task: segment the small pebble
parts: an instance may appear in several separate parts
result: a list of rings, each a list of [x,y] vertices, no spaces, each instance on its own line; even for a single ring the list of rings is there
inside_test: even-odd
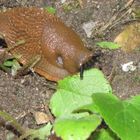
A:
[[[133,61],[130,61],[130,62],[123,64],[121,64],[122,70],[125,72],[135,71],[136,70],[136,66],[133,65]]]
[[[84,23],[82,27],[84,30],[88,38],[90,38],[92,34],[93,29],[97,23],[97,22],[90,21],[85,23]]]
[[[66,2],[66,0],[61,0],[61,2],[62,4]]]

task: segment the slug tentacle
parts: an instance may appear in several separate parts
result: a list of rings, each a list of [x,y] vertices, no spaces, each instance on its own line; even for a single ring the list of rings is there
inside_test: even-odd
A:
[[[83,80],[84,69],[84,65],[83,64],[80,68],[80,79]]]
[[[90,68],[94,67],[95,63],[99,61],[99,59],[102,55],[102,52],[99,50],[95,52],[92,56],[91,58],[90,56],[90,59],[81,65],[80,70],[80,79],[82,80],[84,77],[84,70],[90,69]]]

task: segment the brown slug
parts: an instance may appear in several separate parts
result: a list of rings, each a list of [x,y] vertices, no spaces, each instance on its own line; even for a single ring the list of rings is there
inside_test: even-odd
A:
[[[19,56],[19,62],[25,65],[27,64],[37,56],[41,56],[39,62],[33,67],[34,71],[43,76],[49,80],[53,81],[57,81],[63,78],[68,75],[74,74],[78,72],[81,66],[85,63],[92,57],[93,53],[86,48],[83,43],[79,36],[70,28],[65,25],[60,19],[53,15],[40,8],[32,7],[20,7],[18,8],[14,8],[0,13],[0,34],[2,34],[8,46],[14,45],[17,41],[21,40],[25,40],[25,43],[10,50],[11,54]]]

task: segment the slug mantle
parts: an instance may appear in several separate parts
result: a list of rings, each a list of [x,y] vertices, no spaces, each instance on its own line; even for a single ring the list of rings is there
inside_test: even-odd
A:
[[[4,36],[7,46],[11,46],[15,44],[18,40],[25,40],[25,43],[10,50],[11,54],[20,56],[18,61],[24,65],[26,65],[32,61],[36,56],[40,56],[40,60],[33,67],[34,71],[43,76],[49,80],[53,81],[57,81],[64,78],[66,76],[74,74],[78,72],[81,66],[85,63],[92,57],[92,53],[86,48],[78,35],[70,28],[65,25],[60,19],[53,15],[40,8],[32,7],[28,8],[26,7],[16,8],[10,9],[5,12],[0,12],[0,33]]]

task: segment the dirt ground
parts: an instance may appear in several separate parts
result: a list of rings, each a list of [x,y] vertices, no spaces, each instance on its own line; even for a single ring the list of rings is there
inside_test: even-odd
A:
[[[41,111],[46,112],[46,109],[44,108],[44,104],[49,103],[49,99],[56,89],[57,83],[49,81],[35,73],[30,74],[20,77],[16,79],[10,75],[0,70],[0,108],[1,108],[16,118],[20,123],[26,127],[36,127],[36,123],[33,116],[31,112],[37,111]],[[108,21],[118,9],[122,7],[129,0],[85,0],[83,7],[77,4],[72,4],[72,9],[68,10],[69,9],[64,9],[64,5],[62,4],[60,0],[26,0],[0,0],[0,8],[6,8],[18,6],[30,6],[34,5],[39,7],[52,6],[56,8],[57,12],[57,16],[59,16],[67,25],[72,27],[81,37],[87,46],[89,48],[93,50],[97,50],[95,42],[100,41],[107,41],[105,40],[113,41],[115,36],[122,30],[123,26],[122,24],[117,25],[116,27],[108,31],[104,38],[88,38],[85,32],[82,27],[83,24],[92,21],[104,24],[108,22]],[[96,62],[96,66],[100,66],[100,67],[107,77],[109,76],[111,72],[113,67],[115,67],[115,71],[111,83],[114,93],[119,97],[124,99],[135,95],[140,93],[140,51],[135,51],[130,53],[126,53],[120,50],[114,51],[102,50],[102,57],[100,58],[100,62]],[[134,72],[123,72],[120,65],[132,61],[133,61],[137,68]],[[7,135],[8,131],[0,127],[0,140],[5,140]],[[139,0],[136,0],[132,6],[140,6]],[[67,1],[73,3],[79,3],[75,0]]]

